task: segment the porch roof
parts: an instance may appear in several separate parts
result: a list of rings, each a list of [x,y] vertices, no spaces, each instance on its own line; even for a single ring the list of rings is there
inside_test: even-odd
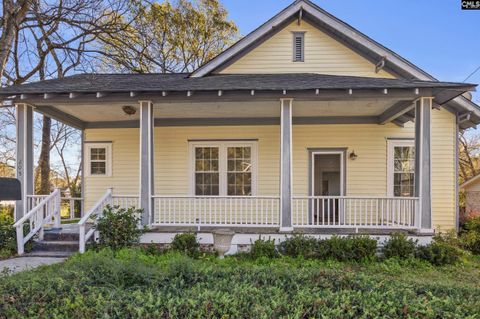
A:
[[[345,76],[304,73],[280,74],[238,74],[216,75],[195,78],[186,73],[166,74],[150,73],[148,74],[80,74],[58,79],[48,80],[10,86],[0,89],[0,96],[5,97],[12,95],[26,94],[65,93],[89,93],[106,92],[110,93],[135,91],[142,92],[158,92],[165,91],[178,92],[182,91],[251,90],[273,91],[286,90],[302,90],[377,89],[407,89],[426,88],[444,92],[448,90],[465,91],[475,90],[476,84],[464,83],[414,80]]]

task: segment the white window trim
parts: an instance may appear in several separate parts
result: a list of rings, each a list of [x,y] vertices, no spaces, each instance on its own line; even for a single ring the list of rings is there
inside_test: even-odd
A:
[[[252,173],[252,196],[257,196],[258,156],[258,146],[256,141],[196,141],[194,142],[189,142],[189,190],[190,196],[196,196],[195,191],[195,147],[219,147],[219,196],[226,196],[239,197],[234,195],[227,195],[227,147],[251,147]],[[203,197],[203,195],[198,195],[198,197]]]
[[[387,142],[387,196],[394,197],[394,147],[415,147],[415,143],[414,139],[388,139]],[[415,173],[415,179],[416,177],[416,171]]]
[[[112,177],[112,143],[100,142],[85,142],[85,152],[84,156],[85,162],[85,176],[90,177]],[[91,174],[91,148],[105,148],[106,152],[106,174],[100,175],[102,174]]]

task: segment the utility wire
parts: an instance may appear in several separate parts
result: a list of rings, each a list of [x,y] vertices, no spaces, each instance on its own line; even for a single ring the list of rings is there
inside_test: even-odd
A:
[[[480,70],[480,66],[476,68],[463,82],[465,82],[477,72]]]

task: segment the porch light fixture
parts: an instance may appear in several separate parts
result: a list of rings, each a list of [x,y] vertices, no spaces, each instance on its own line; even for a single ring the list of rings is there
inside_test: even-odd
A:
[[[126,105],[122,107],[122,109],[125,114],[130,116],[135,114],[137,110],[136,109],[135,107],[127,105]]]
[[[355,160],[359,157],[358,156],[355,152],[354,149],[349,155],[349,157],[351,160]]]

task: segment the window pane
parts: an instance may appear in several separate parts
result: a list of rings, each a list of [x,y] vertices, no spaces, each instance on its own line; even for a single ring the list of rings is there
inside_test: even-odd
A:
[[[198,195],[210,196],[213,195],[219,195],[219,154],[218,147],[195,147],[195,194]]]
[[[96,162],[92,161],[91,163],[91,167],[90,171],[91,175],[105,175],[106,173],[106,162]]]
[[[91,160],[106,160],[106,149],[104,148],[91,148]]]
[[[414,180],[415,160],[414,147],[406,146],[401,146],[397,147],[394,147],[394,196],[398,196],[409,197],[414,196]]]
[[[228,147],[227,152],[227,190],[227,194],[233,196],[248,196],[252,195],[251,187],[252,189],[251,168],[251,147]]]

